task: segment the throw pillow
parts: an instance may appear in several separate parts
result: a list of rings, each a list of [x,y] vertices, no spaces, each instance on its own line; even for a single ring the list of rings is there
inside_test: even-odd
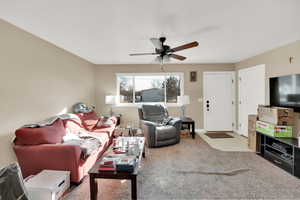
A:
[[[79,132],[82,128],[82,123],[80,119],[67,119],[63,120],[63,121],[65,129],[70,131],[70,132],[74,134],[78,134]]]
[[[99,118],[96,112],[94,111],[87,113],[80,113],[76,114],[80,117],[83,126],[86,130],[91,131],[96,127],[99,120]]]

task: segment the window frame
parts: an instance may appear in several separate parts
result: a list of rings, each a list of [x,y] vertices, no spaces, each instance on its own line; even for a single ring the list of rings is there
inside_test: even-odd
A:
[[[174,103],[167,103],[166,92],[166,86],[164,94],[165,92],[164,102],[148,102],[136,103],[135,100],[135,76],[164,76],[166,79],[166,76],[170,76],[175,75],[180,77],[180,96],[183,96],[184,94],[184,73],[182,72],[161,72],[155,73],[152,72],[148,73],[116,73],[116,84],[117,88],[116,101],[116,106],[121,107],[137,107],[143,104],[162,104],[166,105],[170,107],[176,107],[181,106],[181,103],[180,102]],[[119,76],[132,76],[133,80],[133,103],[121,103],[120,100],[120,81]]]

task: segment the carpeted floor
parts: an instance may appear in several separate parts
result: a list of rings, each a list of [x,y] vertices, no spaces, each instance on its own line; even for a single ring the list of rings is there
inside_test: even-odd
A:
[[[147,156],[143,163],[138,180],[138,199],[145,199],[162,200],[173,199],[296,199],[300,199],[300,180],[291,175],[255,154],[251,152],[225,152],[216,150],[212,148],[197,135],[195,140],[189,138],[181,140],[181,143],[173,146],[147,150]],[[99,194],[98,198],[107,200],[130,199],[130,182],[126,181],[112,180],[98,180]],[[75,200],[89,200],[89,181],[87,176],[82,184],[72,190],[64,199]]]

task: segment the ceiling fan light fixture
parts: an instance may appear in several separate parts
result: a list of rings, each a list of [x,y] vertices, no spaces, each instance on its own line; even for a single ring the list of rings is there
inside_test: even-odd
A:
[[[161,56],[157,56],[155,59],[156,64],[157,63],[161,63],[160,64],[164,61],[163,60]]]
[[[162,59],[164,63],[169,62],[170,62],[170,58],[169,55],[164,55]]]

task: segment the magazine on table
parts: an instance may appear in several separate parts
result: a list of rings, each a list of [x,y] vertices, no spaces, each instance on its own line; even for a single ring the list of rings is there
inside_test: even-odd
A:
[[[102,171],[115,171],[116,169],[116,161],[120,159],[121,159],[122,155],[106,155],[108,156],[104,156],[100,162],[99,170]]]

